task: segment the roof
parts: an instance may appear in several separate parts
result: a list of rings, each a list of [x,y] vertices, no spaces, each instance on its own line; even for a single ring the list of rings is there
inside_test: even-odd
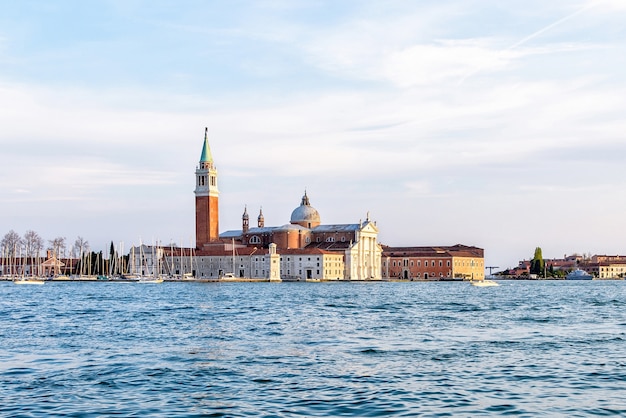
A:
[[[279,232],[279,231],[283,232],[288,231],[308,231],[309,229],[300,225],[296,224],[285,224],[285,225],[278,227],[274,228],[274,231]]]
[[[231,230],[223,232],[218,236],[221,238],[237,238],[241,237],[242,233],[242,230]]]
[[[359,224],[336,224],[334,225],[320,225],[312,229],[313,232],[332,232],[353,231],[357,231],[361,228]]]
[[[313,248],[321,249],[335,252],[339,251],[343,251],[349,248],[353,244],[350,242],[335,241],[333,242],[315,242],[308,245],[305,247],[310,249]]]
[[[439,257],[451,256],[458,257],[471,257],[480,258],[484,257],[484,250],[480,248],[461,245],[459,244],[452,246],[445,246],[437,247],[433,246],[413,247],[383,247],[383,255],[393,257],[406,256]]]
[[[205,133],[203,146],[201,155],[200,160],[200,162],[213,162],[213,158],[210,149],[208,141],[208,128],[205,128]]]

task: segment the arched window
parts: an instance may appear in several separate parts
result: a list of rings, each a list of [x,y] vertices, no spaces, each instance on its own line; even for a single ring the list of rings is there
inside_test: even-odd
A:
[[[249,241],[252,244],[260,244],[261,242],[260,238],[257,236],[252,236]]]

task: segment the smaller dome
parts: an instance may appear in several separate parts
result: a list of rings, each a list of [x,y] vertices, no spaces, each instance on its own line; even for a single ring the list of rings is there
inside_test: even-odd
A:
[[[284,232],[295,231],[306,230],[306,228],[296,224],[286,224],[282,226],[275,229],[275,232]]]

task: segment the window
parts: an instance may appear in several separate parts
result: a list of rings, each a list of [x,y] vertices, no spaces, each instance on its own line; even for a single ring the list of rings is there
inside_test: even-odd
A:
[[[249,241],[252,244],[260,244],[261,242],[260,238],[257,236],[252,236]]]

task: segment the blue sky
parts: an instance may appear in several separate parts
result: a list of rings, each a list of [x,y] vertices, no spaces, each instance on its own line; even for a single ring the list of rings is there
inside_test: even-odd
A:
[[[381,243],[392,245],[475,245],[486,249],[486,264],[510,268],[542,246],[544,257],[560,257],[567,253],[625,254],[626,124],[626,3],[620,0],[542,1],[280,1],[0,1],[0,140],[3,162],[0,166],[0,232],[34,230],[47,240],[64,235],[70,245],[80,234],[96,249],[107,248],[110,241],[132,244],[156,241],[190,244],[194,233],[194,171],[200,155],[205,125],[219,172],[221,231],[240,228],[244,204],[253,215],[262,207],[267,225],[284,225],[306,189],[324,223],[355,223],[369,214],[379,224]]]

